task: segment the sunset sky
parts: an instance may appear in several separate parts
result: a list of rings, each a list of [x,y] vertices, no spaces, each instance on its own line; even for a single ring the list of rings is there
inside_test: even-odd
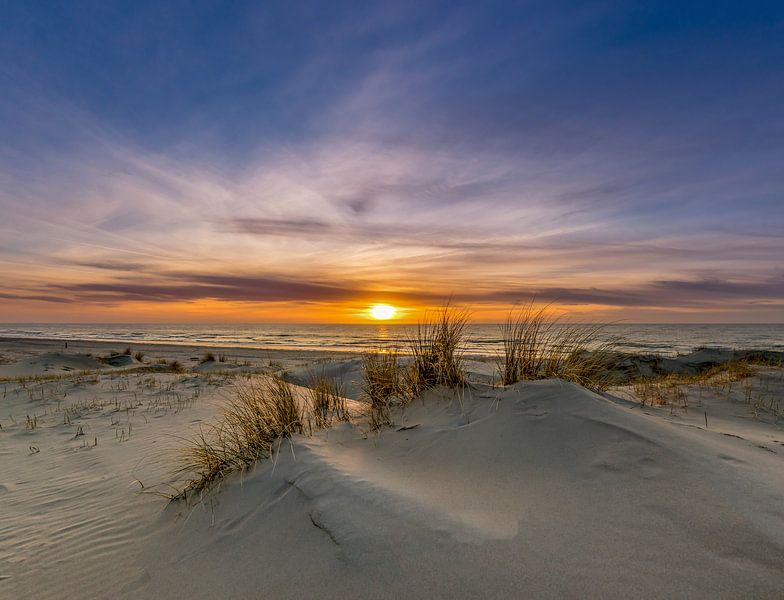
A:
[[[367,305],[381,301],[402,308],[398,315],[409,321],[448,298],[471,307],[477,320],[497,320],[513,304],[535,296],[579,315],[632,322],[784,322],[784,4],[779,2],[208,2],[3,2],[0,33],[0,322],[86,322],[363,321]]]

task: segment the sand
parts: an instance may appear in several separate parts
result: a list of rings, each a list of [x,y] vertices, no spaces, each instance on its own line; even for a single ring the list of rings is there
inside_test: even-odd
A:
[[[396,427],[373,434],[359,421],[284,442],[275,460],[259,463],[253,472],[232,477],[200,502],[169,502],[149,490],[167,491],[180,439],[216,417],[221,403],[247,374],[278,373],[300,386],[315,369],[338,373],[348,380],[346,396],[359,398],[357,356],[229,350],[226,363],[198,364],[203,348],[147,347],[144,364],[108,365],[102,361],[114,345],[69,343],[68,352],[43,342],[0,341],[0,377],[43,375],[49,379],[0,382],[0,598],[174,598],[693,597],[697,598],[780,597],[784,571],[784,428],[770,413],[747,402],[742,383],[732,390],[688,390],[688,408],[640,406],[627,387],[600,395],[558,380],[522,382],[504,389],[487,386],[489,362],[472,363],[474,386],[463,393],[435,389],[397,415]],[[784,371],[765,366],[747,383],[776,398],[784,393]],[[154,371],[157,359],[180,360],[189,369],[184,374]],[[27,415],[38,421],[31,430]]]

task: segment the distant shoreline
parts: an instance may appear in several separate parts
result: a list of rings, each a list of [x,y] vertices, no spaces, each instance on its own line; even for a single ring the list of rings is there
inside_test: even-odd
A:
[[[46,325],[0,328],[0,340],[24,340],[28,343],[64,343],[99,344],[134,346],[199,348],[224,349],[234,352],[302,352],[331,353],[340,356],[394,348],[401,352],[406,352],[408,334],[414,331],[398,324],[380,324],[374,325],[274,325],[220,326],[110,325],[102,326]],[[691,325],[632,325],[615,323],[602,328],[595,339],[597,344],[608,343],[628,355],[675,357],[690,353],[701,347],[720,349],[784,351],[784,325]],[[494,357],[503,352],[502,330],[498,327],[472,323],[467,331],[465,354],[474,357]]]
[[[0,346],[18,346],[22,349],[49,350],[53,349],[62,350],[67,341],[69,351],[113,350],[122,351],[129,346],[134,350],[145,350],[158,349],[162,351],[175,349],[180,353],[188,351],[199,352],[205,349],[224,349],[238,352],[276,356],[283,355],[309,357],[315,358],[332,355],[340,355],[361,354],[362,350],[342,349],[309,349],[284,347],[274,348],[203,343],[205,344],[166,342],[153,342],[126,340],[101,340],[0,336]]]
[[[224,344],[219,343],[167,342],[120,339],[112,340],[95,340],[80,338],[56,338],[0,336],[0,357],[3,350],[27,353],[34,351],[56,351],[63,350],[67,342],[69,351],[90,353],[98,351],[121,352],[129,347],[134,351],[157,352],[163,355],[176,354],[180,357],[186,354],[198,355],[206,350],[225,350],[238,358],[293,358],[315,360],[322,358],[360,356],[375,349],[382,350],[388,347],[381,343],[375,348],[363,346],[336,348],[314,348],[290,346],[273,347]],[[784,351],[775,347],[703,347],[695,346],[691,352],[677,354],[669,357],[663,354],[645,350],[633,351],[622,349],[617,352],[633,359],[648,359],[655,357],[665,360],[670,360],[696,353],[707,348],[712,351],[723,353],[760,353],[784,356]],[[498,356],[491,352],[479,352],[465,351],[464,356],[476,360],[494,360]],[[393,345],[405,355],[405,350]]]

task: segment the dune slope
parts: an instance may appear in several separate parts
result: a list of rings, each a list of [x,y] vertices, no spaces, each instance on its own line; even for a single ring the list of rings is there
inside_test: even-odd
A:
[[[784,465],[781,454],[765,451],[746,441],[661,420],[560,381],[545,381],[450,398],[435,394],[408,408],[402,423],[411,428],[366,437],[349,425],[284,445],[275,463],[260,464],[254,473],[231,481],[200,505],[172,504],[158,519],[156,539],[145,550],[142,577],[122,590],[125,594],[189,598],[490,597],[777,597],[784,579]]]
[[[63,352],[50,352],[11,364],[0,366],[0,378],[9,378],[64,375],[73,372],[104,369],[107,365],[91,355],[83,354],[67,354]],[[131,357],[126,357],[131,360]]]

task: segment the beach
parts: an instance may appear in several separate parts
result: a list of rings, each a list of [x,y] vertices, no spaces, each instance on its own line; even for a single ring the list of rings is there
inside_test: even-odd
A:
[[[0,600],[517,599],[784,599],[784,112],[784,3],[702,2],[313,2],[4,2],[0,41]]]
[[[360,354],[133,344],[128,352],[117,343],[37,340],[4,339],[0,341],[0,426],[0,496],[5,514],[0,529],[0,596],[37,598],[88,597],[246,598],[439,597],[777,597],[784,572],[784,432],[777,402],[784,391],[784,369],[771,363],[753,366],[753,374],[738,381],[684,381],[672,402],[639,401],[645,391],[624,383],[599,394],[558,378],[498,385],[493,358],[467,360],[468,386],[458,389],[434,387],[393,412],[391,425],[374,432],[363,413]],[[172,500],[186,475],[175,473],[181,447],[220,416],[226,402],[247,382],[276,375],[303,391],[316,373],[340,374],[351,415],[349,422],[279,440],[272,457],[227,478],[205,493]],[[701,370],[705,353],[678,362],[673,371]]]

